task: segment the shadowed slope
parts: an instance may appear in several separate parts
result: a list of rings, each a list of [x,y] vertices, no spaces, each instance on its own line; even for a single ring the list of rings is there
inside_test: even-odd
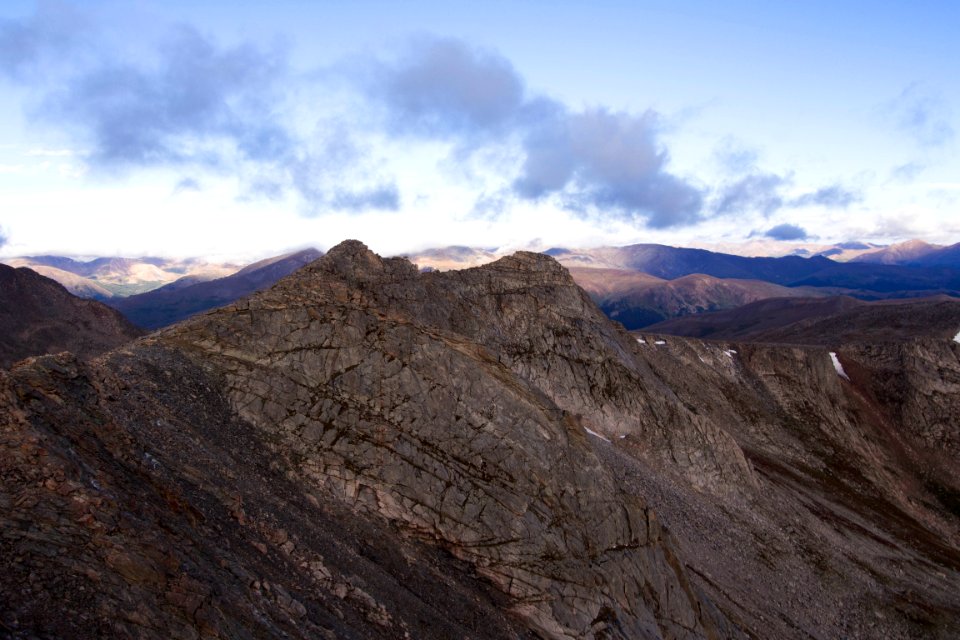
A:
[[[960,299],[943,297],[914,300],[898,300],[865,302],[845,297],[818,298],[774,299],[757,302],[733,309],[692,317],[671,319],[645,328],[644,331],[711,339],[834,346],[851,343],[900,342],[914,339],[929,338],[950,339],[960,328]]]
[[[79,299],[71,294],[60,284],[27,268],[13,268],[0,263],[0,367],[8,367],[15,361],[30,356],[69,350],[83,357],[89,357],[104,352],[139,336],[143,333],[124,319],[122,315],[99,302]]]

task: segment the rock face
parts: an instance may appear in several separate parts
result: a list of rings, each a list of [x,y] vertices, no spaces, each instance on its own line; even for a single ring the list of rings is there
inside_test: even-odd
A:
[[[679,490],[656,474],[637,472],[625,464],[624,477],[648,498],[684,545],[690,564],[702,573],[706,591],[722,602],[768,602],[779,618],[762,620],[747,606],[730,615],[752,629],[766,628],[765,637],[954,637],[960,632],[956,592],[960,579],[956,452],[960,408],[959,345],[946,340],[845,346],[837,354],[850,380],[838,376],[826,348],[712,343],[667,336],[646,336],[647,349],[663,364],[656,366],[679,395],[722,422],[740,444],[756,474],[760,489],[745,502],[708,500]],[[736,557],[736,565],[722,559]]]
[[[0,263],[0,367],[9,367],[13,362],[29,356],[69,350],[83,357],[97,355],[137,337],[143,333],[124,319],[122,315],[101,303],[77,298],[56,282],[27,268],[13,268]]]
[[[187,344],[226,373],[230,401],[243,419],[281,439],[278,449],[303,457],[302,479],[363,510],[382,515],[409,531],[440,543],[517,601],[514,609],[541,633],[551,637],[580,636],[604,627],[623,637],[702,636],[714,623],[700,618],[698,601],[644,502],[623,493],[592,454],[583,426],[585,419],[599,428],[607,399],[592,404],[588,418],[564,410],[565,405],[580,407],[580,396],[551,400],[560,387],[541,385],[548,369],[575,357],[594,360],[587,365],[598,380],[621,372],[610,370],[601,358],[623,346],[618,335],[554,260],[535,254],[520,254],[475,271],[420,275],[405,259],[383,260],[358,243],[346,243],[331,251],[326,258],[260,296],[232,306],[215,326],[204,320],[174,328],[162,338]],[[559,329],[575,322],[599,331],[594,344],[562,343]],[[253,344],[246,338],[251,328],[261,337]],[[543,361],[548,352],[557,354],[555,362]],[[567,382],[561,372],[554,384]]]
[[[2,438],[0,625],[14,637],[390,637],[709,638],[956,637],[960,601],[956,460],[960,344],[948,341],[839,349],[849,380],[839,378],[825,348],[711,344],[684,338],[634,337],[606,319],[560,265],[546,255],[522,253],[466,271],[421,274],[405,259],[383,259],[351,240],[264,292],[184,322],[86,364],[65,354],[33,359],[0,376],[0,426]]]

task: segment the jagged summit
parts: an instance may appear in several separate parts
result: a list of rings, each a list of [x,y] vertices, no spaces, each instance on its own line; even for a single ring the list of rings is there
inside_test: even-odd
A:
[[[363,243],[357,240],[346,240],[331,248],[317,267],[346,277],[359,278],[381,274],[385,269],[385,260],[373,252]]]
[[[316,269],[336,274],[353,281],[366,280],[379,278],[396,279],[411,279],[421,275],[415,265],[406,257],[383,258],[369,249],[365,244],[357,240],[345,240],[329,250],[323,260],[318,262]],[[548,274],[561,278],[558,282],[576,286],[566,268],[550,256],[540,253],[519,251],[494,261],[474,268],[487,273],[509,274],[515,272],[528,272]]]
[[[490,264],[497,265],[503,270],[531,271],[549,273],[565,274],[569,275],[568,270],[553,257],[543,253],[524,251],[518,251],[511,255],[502,258]],[[572,278],[569,278],[569,283],[573,282]]]

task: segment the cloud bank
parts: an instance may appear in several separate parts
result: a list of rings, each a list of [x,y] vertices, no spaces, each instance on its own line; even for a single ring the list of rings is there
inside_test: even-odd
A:
[[[75,53],[81,45],[86,44],[89,25],[82,13],[62,2],[47,1],[40,2],[34,15],[23,20],[0,20],[0,74],[14,80],[25,81],[42,72],[41,67],[54,61],[68,53]]]
[[[831,185],[799,196],[789,201],[790,207],[820,206],[834,208],[845,209],[853,204],[862,200],[862,195],[844,188],[839,185]]]
[[[605,215],[645,221],[650,227],[661,228],[690,224],[699,221],[703,196],[698,188],[668,171],[669,154],[659,140],[657,115],[651,111],[639,115],[596,108],[575,111],[548,97],[528,95],[523,80],[507,59],[454,39],[420,38],[394,63],[376,63],[365,85],[369,96],[385,111],[389,130],[396,135],[452,141],[466,155],[504,138],[515,141],[522,161],[519,173],[510,181],[509,192],[519,200],[535,201],[555,195],[572,208],[586,212],[602,210]]]
[[[862,194],[848,189],[838,184],[830,185],[792,197],[785,196],[785,191],[793,185],[793,177],[769,173],[751,173],[724,185],[717,192],[713,208],[715,215],[743,215],[757,212],[767,218],[777,211],[816,206],[835,209],[845,209],[862,200]]]
[[[750,174],[723,187],[720,191],[714,211],[719,215],[740,214],[751,212],[759,212],[767,216],[784,206],[784,200],[779,191],[789,183],[788,179],[775,174],[766,174]]]
[[[441,138],[453,135],[471,138],[510,128],[524,108],[524,83],[509,61],[499,55],[471,47],[459,40],[422,37],[415,40],[396,63],[373,62],[373,70],[364,81],[364,88],[372,99],[380,103],[387,111],[389,128],[394,134]]]
[[[755,152],[731,148],[726,155],[729,181],[711,189],[673,171],[658,113],[617,111],[603,106],[575,109],[547,96],[532,93],[509,59],[454,38],[418,37],[392,59],[367,55],[338,63],[358,112],[305,120],[304,94],[322,102],[328,78],[293,71],[283,48],[264,48],[248,42],[225,46],[187,25],[176,26],[147,56],[120,56],[75,27],[85,19],[69,6],[49,1],[27,20],[0,22],[0,64],[4,77],[36,93],[34,117],[48,125],[67,128],[88,153],[82,159],[92,168],[115,173],[160,167],[192,177],[174,187],[174,193],[202,189],[204,172],[238,176],[245,197],[281,199],[292,193],[304,202],[306,212],[399,210],[405,200],[400,183],[377,157],[384,139],[396,152],[424,142],[449,146],[453,162],[483,164],[488,182],[479,190],[473,210],[481,212],[546,201],[588,218],[613,219],[657,229],[689,226],[714,216],[772,215],[776,210],[808,206],[846,208],[860,197],[834,184],[791,199],[784,195],[793,178],[759,170]],[[52,71],[45,64],[54,59],[75,60]]]
[[[251,160],[275,160],[290,152],[293,140],[269,108],[278,98],[278,80],[286,72],[282,58],[277,52],[265,52],[247,44],[223,50],[189,27],[176,28],[158,50],[155,64],[111,63],[82,71],[70,79],[63,89],[47,93],[38,114],[49,122],[73,125],[91,150],[90,162],[108,167],[182,164],[188,162],[210,165],[221,165],[229,151]]]

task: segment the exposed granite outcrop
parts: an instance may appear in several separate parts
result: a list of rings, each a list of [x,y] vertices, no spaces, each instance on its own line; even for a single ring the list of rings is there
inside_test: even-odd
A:
[[[404,259],[381,259],[359,242],[349,241],[332,249],[328,257],[305,269],[305,277],[285,281],[253,304],[318,305],[350,296],[354,304],[379,309],[426,328],[452,333],[482,346],[495,359],[548,396],[559,407],[577,416],[585,427],[610,439],[632,434],[647,447],[647,455],[683,472],[696,487],[721,492],[752,484],[751,472],[734,440],[708,417],[690,410],[637,353],[635,339],[605,317],[560,264],[544,254],[521,252],[475,269],[420,274]]]
[[[272,455],[286,459],[297,480],[325,490],[362,512],[377,514],[469,561],[517,602],[514,609],[548,637],[580,637],[606,627],[612,637],[702,637],[715,624],[700,615],[700,605],[654,516],[638,497],[625,494],[594,456],[582,418],[565,410],[536,384],[541,380],[525,365],[551,349],[541,341],[555,339],[554,322],[577,320],[589,305],[561,267],[548,258],[525,254],[479,269],[478,280],[452,284],[420,274],[405,260],[383,260],[355,242],[334,248],[326,257],[263,295],[239,303],[221,313],[215,323],[200,321],[178,326],[157,338],[199,355],[225,373],[231,402],[241,417],[278,440]],[[557,319],[535,314],[556,293],[572,293],[572,299],[556,299]],[[496,311],[501,319],[497,326],[485,322]],[[588,353],[599,368],[604,354]]]

